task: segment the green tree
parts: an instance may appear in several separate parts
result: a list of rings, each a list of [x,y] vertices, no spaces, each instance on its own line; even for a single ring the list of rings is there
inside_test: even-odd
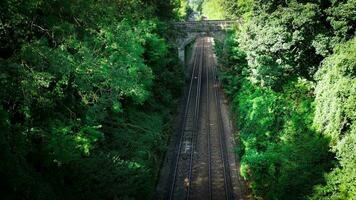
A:
[[[225,16],[225,11],[223,5],[222,7],[223,1],[224,0],[204,0],[202,4],[202,15],[207,17],[210,20],[215,20],[224,19],[226,15]]]
[[[0,81],[2,86],[0,90],[0,142],[1,146],[0,155],[1,194],[4,199],[132,199],[151,198],[168,135],[171,116],[180,93],[183,75],[174,51],[166,39],[168,26],[165,21],[178,18],[173,1],[125,1],[117,0],[107,1],[81,0],[77,1],[7,0],[0,2],[0,50]]]
[[[324,60],[322,66],[316,75],[318,82],[316,89],[316,114],[314,120],[316,127],[327,136],[331,138],[331,146],[336,155],[339,162],[338,166],[330,173],[326,177],[327,185],[319,185],[316,189],[316,194],[312,197],[315,199],[352,199],[356,194],[356,187],[355,183],[356,177],[355,169],[356,163],[355,151],[356,145],[356,130],[355,123],[356,117],[355,113],[356,101],[356,90],[354,86],[356,83],[355,70],[356,72],[356,39],[352,39],[344,44],[338,45],[334,51],[334,54]]]
[[[354,111],[355,47],[353,19],[354,5],[353,1],[311,1],[305,0],[275,1],[254,0],[256,1],[223,1],[233,6],[227,13],[233,16],[242,16],[245,22],[235,32],[227,36],[224,43],[217,43],[216,50],[219,57],[221,79],[225,90],[232,100],[232,105],[236,118],[240,142],[237,149],[241,157],[241,173],[249,182],[255,196],[265,199],[351,199],[355,194],[355,176],[354,169],[356,165],[353,154],[355,150]]]

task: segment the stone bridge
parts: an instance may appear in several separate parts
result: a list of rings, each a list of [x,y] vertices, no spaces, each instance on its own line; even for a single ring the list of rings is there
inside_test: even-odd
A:
[[[175,22],[173,25],[174,31],[176,31],[176,36],[175,43],[178,50],[178,54],[179,58],[183,63],[185,60],[185,49],[186,45],[187,45],[193,41],[198,37],[205,37],[203,36],[212,37],[218,40],[223,40],[225,33],[225,31],[233,26],[238,24],[238,21],[218,20],[204,20],[202,21],[197,21]]]

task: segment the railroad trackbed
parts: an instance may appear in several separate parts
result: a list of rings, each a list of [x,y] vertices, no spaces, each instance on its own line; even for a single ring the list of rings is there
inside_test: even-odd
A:
[[[220,105],[220,100],[219,83],[217,77],[216,67],[214,54],[212,48],[212,38],[198,38],[196,42],[192,57],[190,64],[190,80],[188,90],[181,121],[179,134],[176,139],[176,143],[173,154],[167,183],[163,200],[164,199],[235,199],[232,182],[229,157],[227,153],[226,139]]]

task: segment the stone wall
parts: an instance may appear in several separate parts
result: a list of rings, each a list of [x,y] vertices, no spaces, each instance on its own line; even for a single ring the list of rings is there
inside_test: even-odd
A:
[[[194,40],[199,37],[212,37],[218,40],[223,40],[225,33],[225,31],[238,23],[238,21],[216,20],[207,20],[203,21],[196,21],[180,22],[176,22],[172,25],[177,33],[177,37],[175,42],[178,49],[178,55],[180,60],[184,63],[185,57],[185,47]]]

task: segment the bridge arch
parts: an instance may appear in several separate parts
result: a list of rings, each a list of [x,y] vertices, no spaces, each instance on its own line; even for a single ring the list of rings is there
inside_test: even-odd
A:
[[[178,50],[178,56],[180,60],[184,63],[185,59],[185,47],[194,40],[199,37],[212,37],[218,40],[223,40],[225,34],[227,29],[237,24],[237,21],[217,20],[207,20],[203,21],[194,21],[180,22],[176,22],[172,25],[177,33],[177,37],[175,43]]]

